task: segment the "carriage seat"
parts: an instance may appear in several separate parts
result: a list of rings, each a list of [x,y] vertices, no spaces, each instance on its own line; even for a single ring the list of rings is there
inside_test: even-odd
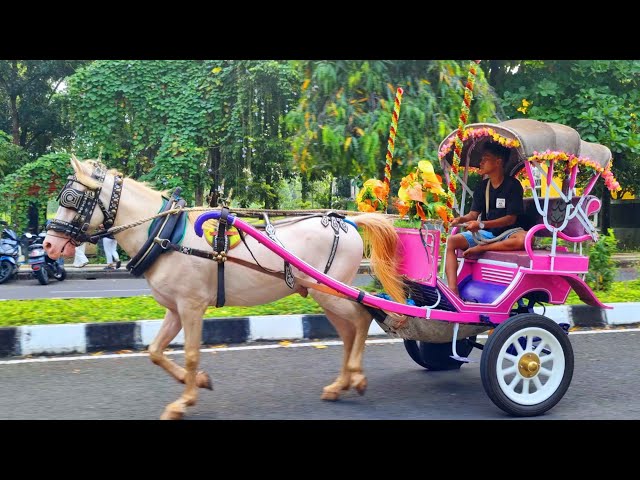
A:
[[[525,211],[524,216],[519,219],[524,224],[523,229],[528,230],[538,224],[542,224],[543,220],[536,208],[534,198],[530,197],[524,199],[524,207]],[[549,198],[549,204],[548,223],[555,227],[559,226],[563,223],[567,204],[559,197]],[[569,221],[562,232],[566,235],[574,238],[589,234],[582,224],[576,216]],[[588,195],[585,199],[581,207],[584,212],[590,217],[598,212],[601,207],[601,203],[600,199],[592,195]],[[551,232],[545,228],[535,232],[535,237],[548,237],[553,236]],[[571,202],[574,207],[578,204],[582,197],[573,197]]]
[[[482,259],[496,265],[528,267],[548,270],[552,265],[549,250],[532,250],[532,257],[530,257],[526,250],[510,251],[490,251],[467,257],[470,261]],[[558,246],[553,264],[555,269],[579,272],[586,272],[588,268],[588,257],[571,252],[565,246]],[[549,209],[548,220],[551,225],[558,226],[563,223],[567,204],[559,197],[549,198]],[[524,218],[519,219],[526,230],[544,222],[537,210],[533,198],[524,198],[525,210]],[[589,234],[580,221],[575,216],[567,224],[563,231],[565,235],[574,238]],[[590,194],[583,203],[581,208],[586,212],[588,217],[600,211],[601,200]],[[544,228],[533,233],[537,237],[551,237],[551,232]],[[574,197],[571,201],[575,207],[582,197]],[[458,252],[460,258],[463,252]]]

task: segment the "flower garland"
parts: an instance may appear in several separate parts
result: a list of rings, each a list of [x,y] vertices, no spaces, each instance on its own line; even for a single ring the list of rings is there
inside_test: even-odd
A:
[[[571,168],[577,164],[584,166],[600,173],[605,182],[605,186],[611,191],[621,191],[621,187],[611,171],[612,160],[606,167],[602,167],[596,162],[587,157],[580,157],[573,154],[568,154],[561,151],[555,151],[547,150],[543,152],[534,151],[532,155],[527,160],[531,162],[563,161],[568,163],[568,167]]]
[[[470,139],[478,139],[484,137],[490,137],[495,142],[507,148],[518,148],[522,144],[516,139],[511,139],[503,136],[496,132],[493,128],[487,127],[480,128],[468,128],[463,134],[463,141]],[[454,144],[457,137],[453,136],[443,145],[438,154],[439,159],[442,160],[450,151]]]

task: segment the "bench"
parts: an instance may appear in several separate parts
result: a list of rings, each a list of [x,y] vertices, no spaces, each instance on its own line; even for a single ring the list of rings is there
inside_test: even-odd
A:
[[[470,255],[467,259],[477,261],[484,264],[488,264],[530,268],[542,270],[551,270],[584,273],[588,272],[588,257],[569,251],[566,247],[558,246],[554,257],[550,256],[550,251],[545,249],[533,249],[531,245],[534,237],[551,237],[553,233],[545,227],[542,217],[537,210],[533,198],[524,198],[525,214],[519,219],[523,224],[524,228],[528,231],[525,242],[526,250],[512,251],[491,251],[478,255]],[[558,235],[568,241],[579,242],[591,238],[590,233],[580,221],[577,215],[572,218]],[[559,197],[549,198],[549,213],[547,217],[548,223],[555,228],[561,226],[564,220],[567,203]],[[588,195],[582,203],[581,208],[589,218],[600,210],[601,200],[592,195]],[[582,197],[575,197],[570,201],[574,207],[578,205]]]

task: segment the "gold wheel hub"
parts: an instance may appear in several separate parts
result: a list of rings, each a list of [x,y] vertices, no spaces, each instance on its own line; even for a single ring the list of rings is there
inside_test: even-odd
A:
[[[540,367],[540,360],[538,356],[534,353],[529,352],[522,356],[518,363],[518,368],[519,372],[523,377],[527,378],[531,378],[535,376],[539,371]]]

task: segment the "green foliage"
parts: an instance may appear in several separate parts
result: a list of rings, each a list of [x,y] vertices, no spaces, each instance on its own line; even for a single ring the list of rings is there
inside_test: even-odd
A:
[[[611,149],[614,160],[613,171],[623,189],[619,194],[640,192],[640,135],[638,113],[640,102],[640,60],[577,60],[522,61],[517,71],[503,77],[499,85],[495,85],[498,94],[502,96],[505,113],[512,118],[523,117],[564,124],[575,128],[584,140],[603,144]],[[525,108],[523,100],[531,104]],[[602,188],[600,181],[598,188]]]
[[[68,146],[72,137],[71,130],[65,120],[64,103],[57,92],[63,88],[65,78],[73,73],[75,69],[88,62],[76,60],[0,60],[0,130],[11,134],[13,144],[22,146],[33,160],[49,152],[52,148]]]
[[[402,177],[422,159],[436,160],[438,146],[443,137],[457,126],[469,62],[440,60],[432,61],[314,61],[294,62],[304,79],[298,105],[287,114],[286,121],[291,134],[292,154],[301,173],[312,179],[330,172],[335,177],[358,177],[362,183],[369,178],[383,178],[389,132],[397,87],[404,89],[395,144],[393,176]],[[470,121],[490,121],[494,119],[494,103],[483,73],[479,70]]]
[[[616,267],[611,257],[617,250],[617,242],[613,230],[609,229],[607,235],[601,235],[598,241],[590,248],[589,255],[589,271],[586,276],[586,282],[591,286],[593,290],[609,290],[614,280]]]
[[[122,321],[131,321],[147,319],[160,319],[164,317],[165,309],[149,296],[113,298],[53,299],[21,300],[11,300],[0,302],[0,327],[43,324],[53,324]],[[305,298],[295,295],[291,295],[270,304],[252,307],[224,307],[220,308],[210,307],[204,314],[204,318],[239,317],[258,315],[278,315],[322,313],[322,309],[310,296]]]
[[[9,135],[0,130],[0,182],[3,177],[13,172],[26,163],[28,157],[23,148],[12,143]]]
[[[119,168],[126,175],[145,180],[162,189],[179,185],[183,187],[183,197],[202,204],[206,192],[219,178],[221,184],[234,188],[233,198],[242,205],[260,200],[266,208],[274,208],[278,202],[277,189],[280,182],[290,176],[290,155],[280,123],[281,117],[295,100],[294,96],[298,83],[297,76],[287,61],[157,60],[128,61],[97,61],[80,70],[70,78],[68,102],[71,119],[78,132],[77,146],[80,157],[96,157],[100,148],[104,149],[103,159],[108,166]],[[220,163],[214,165],[210,150],[220,152]]]
[[[0,184],[0,212],[9,212],[13,223],[19,232],[26,231],[28,220],[27,215],[30,202],[46,207],[48,200],[55,198],[66,181],[67,176],[74,172],[70,164],[70,154],[47,154],[30,163],[26,164],[13,173],[5,177]],[[46,221],[44,208],[39,208],[39,222],[42,226]]]

